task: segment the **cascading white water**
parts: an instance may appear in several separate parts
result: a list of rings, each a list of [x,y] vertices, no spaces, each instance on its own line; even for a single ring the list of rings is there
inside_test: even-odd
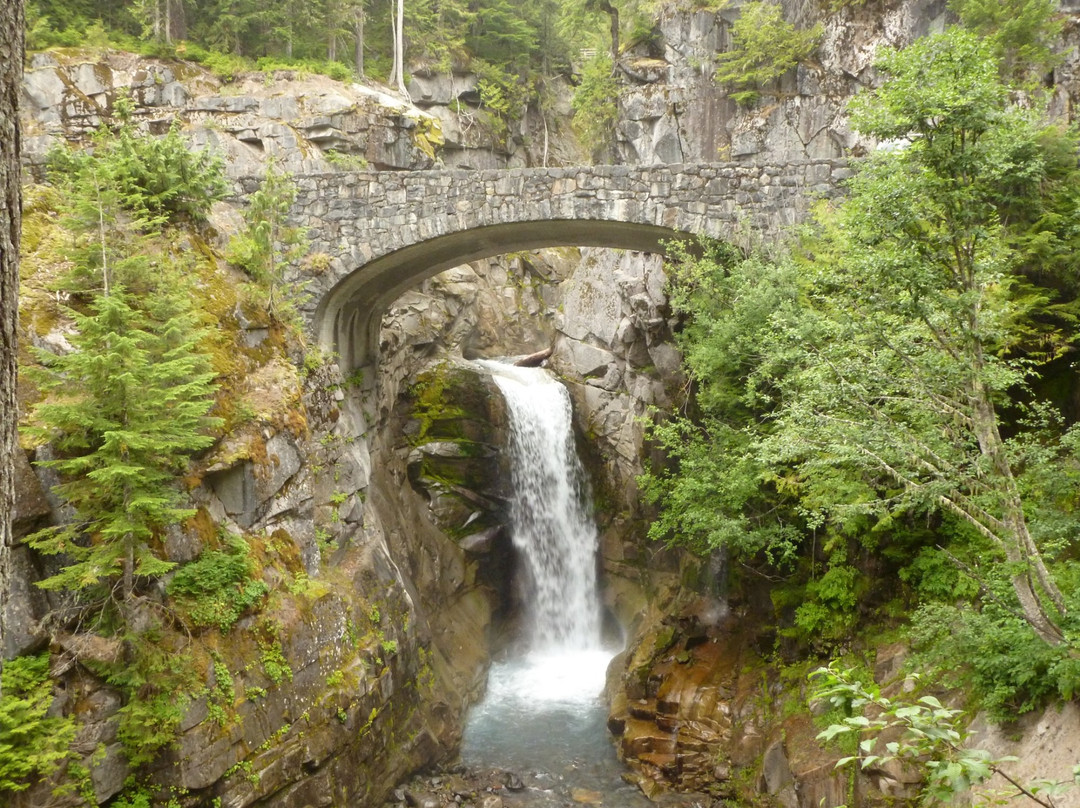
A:
[[[510,453],[514,496],[511,505],[511,538],[523,561],[530,590],[527,597],[531,647],[535,651],[549,652],[594,649],[600,646],[600,608],[596,588],[595,562],[598,536],[591,514],[585,475],[574,446],[571,405],[567,389],[544,370],[487,363],[508,405],[511,437]]]
[[[525,569],[529,591],[526,595],[527,643],[523,654],[493,663],[489,674],[487,696],[470,713],[463,740],[462,761],[469,766],[510,768],[532,778],[531,799],[521,805],[565,804],[567,788],[598,789],[628,808],[648,803],[620,780],[621,768],[606,730],[606,710],[601,695],[613,649],[602,647],[601,613],[596,580],[597,531],[593,521],[585,475],[574,447],[570,399],[565,387],[546,371],[482,361],[498,385],[508,405],[511,439],[510,449],[514,495],[511,507],[511,538]]]

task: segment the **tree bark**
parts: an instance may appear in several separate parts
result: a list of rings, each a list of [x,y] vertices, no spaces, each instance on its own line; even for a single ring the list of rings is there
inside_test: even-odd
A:
[[[599,4],[599,9],[609,16],[611,40],[611,55],[613,66],[613,72],[618,62],[620,46],[620,37],[619,14],[618,8],[613,5],[607,0],[602,0]]]
[[[404,39],[403,34],[404,12],[404,0],[396,0],[396,12],[394,22],[394,47],[393,74],[390,81],[397,87],[398,91],[408,99],[409,95],[404,80]]]
[[[1046,567],[1040,552],[1030,534],[1023,511],[1022,501],[998,428],[995,408],[984,387],[977,382],[972,389],[972,415],[974,431],[982,454],[990,461],[994,474],[998,477],[1002,511],[1001,520],[1006,526],[1010,535],[1002,536],[1002,544],[1008,561],[1023,568],[1012,576],[1013,587],[1027,621],[1046,643],[1058,646],[1065,640],[1057,619],[1048,613],[1035,586],[1036,581],[1061,617],[1065,615],[1064,597]]]
[[[355,51],[354,55],[357,75],[361,78],[365,76],[364,53],[364,35],[365,13],[362,4],[354,8],[354,13]]]
[[[524,356],[515,361],[514,365],[520,367],[538,367],[553,354],[553,348],[549,348]]]
[[[187,39],[186,18],[186,13],[183,0],[166,0],[165,39],[166,43]]]
[[[152,36],[155,42],[161,41],[162,35],[162,16],[161,0],[154,0],[151,11],[151,28]]]
[[[0,668],[2,668],[5,630],[4,620],[10,589],[10,553],[14,507],[14,457],[17,450],[16,429],[17,420],[16,377],[18,291],[18,261],[21,215],[20,164],[20,130],[18,116],[18,102],[23,69],[24,33],[23,0],[8,0],[0,4],[0,332]]]

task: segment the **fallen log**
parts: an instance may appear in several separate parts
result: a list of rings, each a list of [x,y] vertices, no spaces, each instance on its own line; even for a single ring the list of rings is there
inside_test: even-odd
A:
[[[513,364],[519,367],[536,367],[551,356],[554,349],[550,347],[544,350],[524,356],[516,360]]]

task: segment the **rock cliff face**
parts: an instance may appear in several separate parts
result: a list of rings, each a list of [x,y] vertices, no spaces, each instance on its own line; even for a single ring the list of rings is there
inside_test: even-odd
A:
[[[626,87],[620,97],[615,148],[622,162],[673,163],[730,159],[772,163],[809,158],[829,158],[856,155],[871,146],[850,129],[844,108],[852,95],[875,82],[874,55],[877,47],[900,47],[949,23],[945,0],[875,0],[865,3],[840,4],[832,11],[828,4],[783,0],[785,19],[805,29],[821,22],[824,36],[812,59],[785,74],[772,88],[765,88],[758,104],[739,106],[714,79],[716,55],[731,48],[730,25],[738,15],[738,2],[718,11],[679,12],[673,9],[663,13],[650,41],[632,48],[619,62]],[[1067,36],[1060,49],[1063,60],[1049,79],[1052,88],[1051,111],[1062,118],[1075,119],[1080,92],[1076,79],[1080,58],[1076,54],[1077,18],[1075,3],[1062,3],[1067,19]]]
[[[225,159],[228,173],[235,176],[259,174],[268,158],[276,159],[280,170],[299,173],[365,164],[384,169],[419,169],[434,165],[435,150],[443,145],[437,120],[392,94],[372,86],[335,82],[320,76],[306,76],[290,71],[279,71],[268,77],[239,77],[229,83],[200,68],[121,53],[43,52],[32,57],[24,80],[23,109],[28,125],[23,158],[34,166],[41,163],[54,141],[87,137],[109,116],[118,93],[127,93],[136,103],[138,116],[152,132],[163,132],[176,122],[182,123],[194,146],[209,146]]]
[[[219,259],[237,210],[223,203],[214,210],[214,230],[194,236],[208,309],[218,320],[226,365],[233,367],[226,396],[235,426],[192,467],[187,482],[196,516],[164,538],[166,558],[184,564],[239,537],[255,551],[254,565],[272,594],[227,631],[202,630],[175,649],[201,684],[174,697],[183,713],[176,740],[139,773],[140,784],[193,805],[375,805],[408,771],[449,754],[460,736],[461,716],[483,674],[491,600],[470,583],[455,588],[449,564],[412,567],[424,546],[447,540],[434,525],[424,535],[424,500],[402,479],[394,479],[391,461],[371,467],[375,433],[362,427],[391,411],[340,378],[332,363],[301,354],[279,327],[238,298],[243,279]],[[286,170],[349,170],[363,159],[378,167],[419,169],[431,165],[439,139],[435,119],[372,88],[288,75],[225,84],[199,69],[127,56],[62,53],[35,56],[24,90],[30,167],[40,167],[51,142],[82,139],[105,119],[120,91],[136,100],[137,119],[154,132],[180,121],[196,144],[208,144],[226,156],[230,175],[257,173],[271,156]],[[9,657],[51,646],[58,710],[75,718],[80,728],[75,746],[88,770],[87,786],[100,803],[114,797],[131,773],[118,734],[125,694],[96,675],[119,659],[117,643],[47,627],[42,621],[58,602],[31,585],[47,572],[25,546],[18,546],[4,651]],[[22,344],[65,350],[64,322],[52,316],[47,296],[37,294],[44,262],[33,256],[28,265]],[[24,463],[20,466],[19,538],[64,513],[47,492],[54,480]],[[78,804],[80,797],[54,798],[50,781],[13,796],[13,806]],[[400,365],[388,362],[388,380]]]

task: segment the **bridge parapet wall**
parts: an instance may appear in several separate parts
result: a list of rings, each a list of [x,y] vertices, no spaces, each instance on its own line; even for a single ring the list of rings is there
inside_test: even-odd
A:
[[[507,252],[550,246],[597,246],[656,251],[661,240],[685,234],[732,238],[753,230],[765,241],[774,240],[805,219],[815,198],[837,194],[840,182],[852,174],[845,160],[829,159],[773,165],[730,163],[638,166],[599,166],[470,171],[358,172],[296,176],[298,195],[292,211],[293,220],[307,229],[312,252],[328,255],[328,270],[293,277],[308,290],[305,313],[319,342],[344,354],[347,340],[354,355],[348,364],[365,363],[373,355],[380,316],[400,293],[437,272],[468,261]],[[242,180],[245,190],[254,190],[256,180]]]

